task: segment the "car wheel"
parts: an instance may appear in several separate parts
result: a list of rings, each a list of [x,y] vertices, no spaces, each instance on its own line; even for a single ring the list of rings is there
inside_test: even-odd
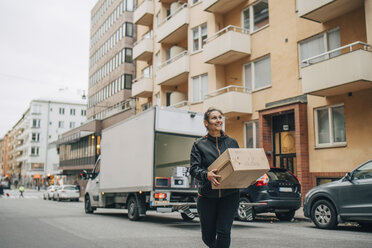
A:
[[[255,217],[255,212],[253,207],[251,206],[245,206],[241,204],[240,203],[251,203],[251,202],[248,198],[244,197],[241,197],[239,201],[239,206],[238,209],[236,218],[241,221],[246,221],[250,222],[254,221]]]
[[[43,199],[46,200],[47,199],[45,195],[43,195]]]
[[[135,198],[132,195],[128,201],[127,207],[128,211],[128,217],[131,221],[135,221],[139,219],[139,215],[137,203]]]
[[[330,229],[334,228],[337,224],[337,219],[336,212],[334,207],[329,201],[325,200],[318,200],[313,206],[311,212],[311,217],[313,221],[318,228],[325,229]]]
[[[291,221],[293,218],[295,214],[295,210],[292,210],[288,212],[279,212],[275,213],[276,216],[279,220],[284,221]]]
[[[95,211],[94,210],[91,205],[89,196],[87,194],[85,197],[85,213],[90,214],[91,214]]]
[[[195,214],[193,217],[189,217],[187,214],[183,213],[181,213],[181,216],[184,221],[190,221],[194,219],[195,218]]]

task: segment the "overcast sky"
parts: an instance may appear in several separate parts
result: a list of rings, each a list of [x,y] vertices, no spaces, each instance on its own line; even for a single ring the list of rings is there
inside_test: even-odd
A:
[[[0,0],[0,139],[9,131],[21,117],[28,107],[31,100],[43,96],[49,96],[61,88],[67,87],[73,90],[82,89],[87,92],[88,82],[89,50],[90,12],[98,0]]]

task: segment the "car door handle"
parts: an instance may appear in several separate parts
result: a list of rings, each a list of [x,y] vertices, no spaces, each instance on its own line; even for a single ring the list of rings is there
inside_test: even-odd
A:
[[[96,184],[100,183],[98,182],[100,181],[96,181]]]

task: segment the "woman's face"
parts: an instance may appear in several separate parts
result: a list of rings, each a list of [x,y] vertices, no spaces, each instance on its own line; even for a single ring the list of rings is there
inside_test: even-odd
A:
[[[211,132],[221,131],[223,126],[223,115],[218,111],[212,111],[209,116],[209,123],[206,123],[208,130]]]

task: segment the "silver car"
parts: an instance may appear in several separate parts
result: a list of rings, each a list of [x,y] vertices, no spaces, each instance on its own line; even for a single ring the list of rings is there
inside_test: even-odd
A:
[[[57,188],[53,195],[53,200],[61,201],[64,200],[79,201],[80,194],[79,191],[78,187],[75,185],[64,185]]]
[[[51,200],[53,197],[53,195],[55,191],[58,186],[56,185],[53,185],[49,186],[43,194],[43,199],[46,200],[46,199]]]

